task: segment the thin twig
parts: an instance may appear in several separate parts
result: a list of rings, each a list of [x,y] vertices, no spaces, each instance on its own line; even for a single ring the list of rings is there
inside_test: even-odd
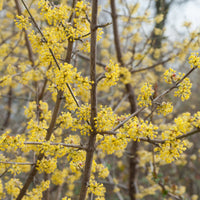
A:
[[[96,54],[97,49],[96,42],[97,42],[96,37],[97,39],[97,32],[95,28],[97,25],[98,4],[98,0],[93,0],[92,3],[92,12],[90,28],[91,34],[91,41],[90,46],[91,50],[90,57],[90,80],[92,81],[90,93],[91,99],[91,112],[90,116],[91,118],[90,120],[91,128],[88,145],[86,156],[85,165],[81,187],[80,196],[79,195],[79,200],[85,200],[86,198],[91,172],[95,147],[96,137],[97,133],[96,126],[97,106],[97,97],[96,68],[96,60],[97,52]]]
[[[66,147],[76,148],[84,150],[86,150],[87,147],[80,145],[70,144],[62,143],[58,143],[50,142],[50,145],[58,145]],[[35,142],[27,141],[25,142],[24,143],[24,144],[29,145],[45,145],[45,142]]]
[[[34,25],[41,35],[43,40],[44,40],[45,43],[49,43],[48,42],[41,30],[38,25],[34,18],[30,12],[27,6],[24,1],[25,0],[21,0],[29,15]],[[66,84],[77,106],[80,107],[80,105],[73,92],[70,85],[67,82]],[[49,50],[55,62],[58,69],[60,70],[60,66],[51,48],[49,48]],[[69,42],[70,44],[70,41]]]
[[[0,161],[1,164],[8,164],[21,165],[34,165],[37,163],[33,163],[23,162],[25,163],[20,162],[16,162],[4,161]]]
[[[167,140],[157,139],[152,139],[144,137],[139,137],[137,140],[145,142],[148,142],[153,144],[157,146],[159,144],[163,144],[167,141],[170,141],[166,139]],[[186,138],[200,132],[200,128],[199,128],[195,130],[194,130],[180,136],[177,136],[175,139],[175,140],[180,139]],[[101,131],[103,132],[99,132],[98,134],[103,135],[116,135],[119,133],[115,131]]]

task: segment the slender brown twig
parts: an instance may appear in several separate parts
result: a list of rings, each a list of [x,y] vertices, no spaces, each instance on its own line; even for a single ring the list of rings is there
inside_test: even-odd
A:
[[[96,125],[96,121],[95,119],[97,115],[97,97],[96,72],[96,41],[97,33],[96,29],[97,23],[98,3],[98,0],[93,0],[92,3],[92,15],[90,27],[91,31],[91,42],[90,46],[91,50],[90,57],[90,79],[92,82],[92,87],[90,92],[91,98],[91,118],[90,120],[91,128],[88,145],[86,156],[85,166],[83,174],[83,176],[80,193],[79,200],[85,200],[86,198],[91,173],[93,158],[95,147],[96,137],[97,133],[95,123]]]
[[[36,163],[22,162],[16,162],[4,161],[0,161],[0,163],[4,164],[8,164],[19,165],[35,165]]]
[[[46,137],[46,141],[49,141],[53,132],[56,122],[57,116],[59,112],[61,103],[62,101],[63,91],[58,91],[57,98],[54,108],[52,116],[49,127],[47,131]],[[35,165],[32,169],[23,187],[20,191],[19,195],[17,196],[16,200],[21,200],[26,193],[27,190],[29,186],[32,182],[34,178],[37,173],[37,165]],[[71,61],[71,57],[73,46],[73,42],[69,41],[68,42],[68,48],[66,57],[65,61],[68,63],[72,62]],[[31,14],[28,8],[24,2],[25,1],[21,0],[26,9],[30,16],[34,24],[42,36],[45,41],[47,42],[42,32],[38,26],[35,20]],[[58,68],[59,69],[60,69],[59,65],[54,55],[52,50],[49,48],[51,54]],[[37,161],[41,161],[43,159],[44,155],[45,154],[40,153],[38,156]],[[69,87],[70,89],[70,86]]]
[[[87,147],[80,145],[71,144],[61,143],[57,143],[51,142],[50,145],[56,145],[54,146],[60,145],[61,146],[75,148],[83,150],[86,150]],[[28,142],[30,141],[25,141],[24,144],[29,145],[43,145],[46,143],[42,142],[30,142],[32,141]]]

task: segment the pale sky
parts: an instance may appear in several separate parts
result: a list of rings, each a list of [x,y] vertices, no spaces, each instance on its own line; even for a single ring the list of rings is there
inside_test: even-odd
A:
[[[193,30],[200,27],[200,0],[188,0],[188,2],[180,5],[176,4],[173,4],[173,7],[171,7],[170,12],[168,18],[167,24],[169,25],[168,29],[167,34],[169,37],[174,37],[172,36],[177,32],[175,31],[182,32],[187,30],[182,26],[185,20],[186,21],[192,22],[191,30]],[[174,34],[173,33],[174,31]]]

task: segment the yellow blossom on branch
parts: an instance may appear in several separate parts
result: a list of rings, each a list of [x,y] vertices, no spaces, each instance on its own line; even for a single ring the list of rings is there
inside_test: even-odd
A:
[[[158,114],[163,114],[165,116],[173,111],[173,106],[171,102],[162,102],[161,105],[158,105],[157,110]]]
[[[189,99],[190,95],[191,95],[191,91],[192,83],[191,83],[189,78],[187,77],[178,85],[178,89],[174,92],[174,96],[176,96],[180,97],[182,101],[184,101],[188,99]]]
[[[138,96],[137,101],[138,99],[138,105],[142,107],[143,106],[147,106],[152,105],[152,101],[150,97],[152,96],[154,91],[151,84],[149,83],[145,83],[143,87],[141,88],[140,93]]]
[[[57,167],[57,159],[53,158],[45,159],[44,157],[40,162],[38,159],[37,164],[37,169],[39,172],[40,173],[45,172],[49,174],[53,172],[54,172],[54,171]]]
[[[24,29],[23,28],[27,30],[28,27],[31,26],[31,23],[30,23],[28,18],[23,16],[24,15],[17,15],[16,17],[17,19],[15,21],[16,26],[20,29]]]
[[[191,68],[196,67],[200,68],[200,58],[198,53],[191,53],[190,57],[189,58],[189,63],[191,67]]]

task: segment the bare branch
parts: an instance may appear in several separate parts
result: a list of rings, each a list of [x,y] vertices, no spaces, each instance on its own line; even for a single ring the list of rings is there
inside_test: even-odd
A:
[[[36,165],[36,163],[32,163],[24,162],[25,163],[20,162],[16,162],[4,161],[0,161],[0,163],[4,164],[8,164],[21,165]]]
[[[66,147],[76,148],[84,150],[86,150],[87,147],[80,145],[71,144],[61,143],[57,143],[51,142],[50,145],[58,145]],[[29,145],[43,145],[46,143],[44,142],[35,142],[28,141],[24,142],[24,144]]]
[[[97,94],[96,65],[96,42],[97,32],[95,27],[97,26],[98,3],[98,0],[93,0],[92,3],[92,14],[90,27],[91,35],[91,41],[90,45],[91,50],[90,57],[90,79],[92,82],[92,87],[90,92],[91,98],[91,118],[90,120],[91,128],[89,140],[86,157],[85,165],[81,187],[80,196],[79,195],[79,200],[85,200],[86,198],[89,183],[92,166],[94,151],[95,151],[95,147],[96,137],[97,133],[95,123],[96,125],[97,107]]]

